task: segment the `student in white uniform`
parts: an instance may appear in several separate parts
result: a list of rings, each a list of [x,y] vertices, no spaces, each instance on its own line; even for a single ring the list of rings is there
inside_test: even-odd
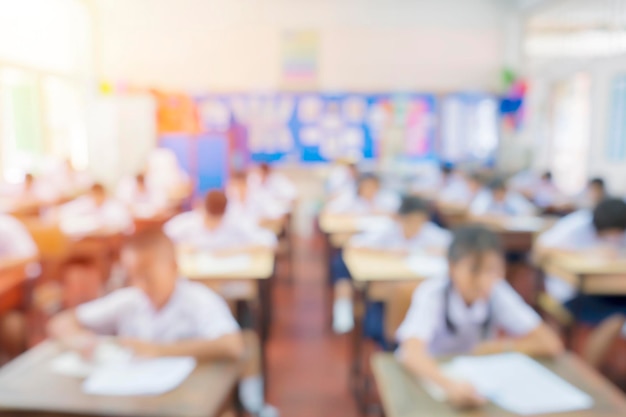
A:
[[[361,251],[388,252],[396,253],[399,257],[408,255],[412,252],[426,252],[434,255],[443,254],[452,239],[450,233],[430,221],[430,210],[427,202],[417,197],[404,197],[394,220],[387,229],[368,232],[352,237],[347,246],[347,250],[353,249]],[[333,330],[339,334],[351,331],[354,327],[353,304],[352,306],[353,290],[350,274],[340,254],[333,260],[332,275],[335,291],[335,299],[333,311]],[[373,306],[370,315],[370,321],[380,324],[367,327],[376,328],[369,336],[383,344],[382,309],[378,306]]]
[[[38,249],[27,229],[22,223],[12,216],[0,213],[0,265],[17,260],[27,259],[36,257],[38,253]],[[25,318],[23,314],[19,312],[9,312],[0,316],[0,361],[3,354],[7,354],[10,359],[22,352],[25,348],[26,326]]]
[[[256,189],[268,195],[275,200],[288,207],[297,199],[298,195],[297,189],[293,182],[286,176],[276,171],[267,163],[261,163],[256,171],[252,171],[248,177],[248,186],[252,189]]]
[[[288,208],[263,189],[249,186],[246,174],[242,172],[236,172],[231,175],[227,187],[228,205],[227,209],[229,217],[238,218],[242,218],[254,220],[257,224],[261,224],[265,221],[270,221],[279,219],[288,213]]]
[[[479,406],[486,402],[470,384],[450,379],[442,372],[434,357],[464,354],[489,354],[516,351],[535,356],[556,356],[564,349],[559,338],[504,280],[504,259],[497,236],[487,229],[479,226],[467,226],[455,231],[453,241],[448,251],[449,279],[432,279],[423,283],[415,290],[410,308],[404,321],[397,331],[397,339],[400,345],[397,354],[399,360],[412,374],[430,381],[441,387],[452,404],[462,407]],[[503,338],[497,338],[497,330],[503,330],[508,335]]]
[[[470,207],[470,213],[475,216],[495,215],[502,216],[525,216],[535,214],[536,210],[533,204],[517,192],[507,190],[506,182],[500,178],[494,178],[488,183],[487,188],[481,191],[475,198]]]
[[[274,248],[277,244],[277,238],[271,231],[261,228],[255,223],[249,219],[243,218],[234,218],[227,215],[228,199],[223,191],[214,190],[206,194],[203,210],[197,210],[179,214],[164,225],[164,231],[177,244],[192,250],[202,249],[211,251],[216,255],[251,251],[261,248]]]
[[[612,259],[626,256],[626,203],[620,199],[604,199],[593,211],[587,210],[581,210],[573,213],[561,219],[550,229],[539,236],[537,243],[537,255],[543,258],[560,253],[571,253],[591,256],[601,259]],[[626,315],[626,296],[594,296],[577,294],[575,288],[557,277],[548,277],[546,281],[546,290],[553,297],[565,305],[574,316],[577,321],[596,326],[613,315]]]
[[[85,230],[99,230],[101,229],[114,232],[127,232],[133,229],[133,220],[129,211],[122,202],[109,197],[106,190],[103,185],[96,183],[91,188],[89,193],[74,200],[60,207],[59,212],[59,217],[62,229],[67,229],[68,232],[75,229],[77,224],[84,226]]]
[[[396,193],[382,189],[379,178],[373,174],[362,174],[359,178],[356,190],[344,192],[327,203],[325,209],[328,213],[352,215],[363,215],[392,214],[396,212],[400,204],[400,198]]]
[[[341,161],[332,167],[326,182],[326,191],[329,197],[332,198],[338,195],[355,190],[357,186],[357,182],[359,174],[357,163]]]
[[[85,171],[79,171],[74,168],[72,163],[68,158],[67,160],[54,162],[53,165],[47,170],[45,174],[50,183],[60,195],[66,196],[73,195],[80,191],[86,190],[93,185],[93,180],[90,174]]]
[[[463,206],[469,206],[481,189],[483,185],[480,175],[477,173],[470,172],[465,174],[462,178],[451,182],[442,188],[437,197],[437,201],[444,204]]]
[[[248,366],[240,385],[240,398],[247,411],[263,417],[277,415],[276,409],[265,405],[258,358],[259,352],[256,337],[244,336],[224,300],[203,284],[192,282],[178,276],[174,244],[161,231],[153,230],[140,233],[130,238],[123,248],[121,254],[122,264],[130,280],[131,286],[116,291],[104,297],[59,314],[50,321],[49,335],[66,346],[77,350],[87,357],[93,354],[100,336],[113,336],[116,342],[132,350],[135,355],[141,357],[190,356],[205,361],[227,360],[257,362]],[[244,360],[246,349],[249,355]]]
[[[609,197],[609,194],[604,179],[599,177],[591,179],[583,192],[578,197],[576,200],[576,204],[579,209],[586,209],[593,210],[600,202]]]
[[[147,185],[144,175],[140,173],[133,178],[126,178],[120,182],[117,191],[117,196],[118,200],[124,203],[132,212],[136,217],[151,217],[163,212],[167,209],[168,205],[167,195],[155,188]]]
[[[532,191],[532,200],[540,208],[544,208],[554,207],[562,203],[563,199],[562,195],[553,181],[551,172],[547,170],[541,177],[535,186]]]

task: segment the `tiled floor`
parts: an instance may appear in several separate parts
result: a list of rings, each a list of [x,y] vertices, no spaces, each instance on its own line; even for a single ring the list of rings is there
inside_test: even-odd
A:
[[[268,358],[269,396],[270,402],[278,406],[283,417],[355,417],[359,415],[348,387],[349,339],[333,335],[329,327],[325,274],[318,239],[312,240],[299,240],[295,246],[293,256],[293,270],[289,282],[289,270],[284,263],[279,266],[279,282],[276,286],[273,303],[275,313],[271,336],[267,349]]]

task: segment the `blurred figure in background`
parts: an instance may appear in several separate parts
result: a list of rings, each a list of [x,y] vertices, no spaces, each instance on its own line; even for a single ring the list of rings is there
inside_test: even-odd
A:
[[[326,183],[327,195],[331,198],[347,191],[356,189],[357,179],[358,181],[359,172],[357,164],[354,162],[339,160],[331,167]]]
[[[477,172],[470,172],[465,174],[458,180],[453,181],[443,188],[437,197],[437,201],[444,204],[452,204],[460,206],[469,206],[470,204],[479,193],[483,186],[482,178]]]
[[[102,184],[97,183],[91,186],[89,193],[61,206],[58,214],[62,229],[71,234],[83,232],[100,230],[114,232],[126,232],[132,229],[133,224],[133,220],[129,211],[122,202],[110,197]]]
[[[228,198],[228,216],[235,218],[244,219],[255,222],[257,224],[262,224],[266,221],[270,221],[278,219],[287,214],[289,208],[285,204],[280,202],[264,189],[250,185],[245,172],[235,172],[230,176],[226,190],[226,194]]]
[[[165,233],[178,245],[184,249],[195,250],[201,249],[211,251],[217,254],[225,254],[247,252],[262,248],[274,248],[277,243],[276,236],[271,232],[261,228],[249,219],[234,217],[227,215],[227,209],[229,202],[226,194],[222,191],[215,190],[206,194],[203,209],[183,213],[176,216],[167,222],[164,227]]]
[[[604,179],[596,176],[589,181],[586,187],[576,200],[577,208],[586,209],[594,209],[600,202],[609,197],[609,194]]]
[[[176,202],[180,202],[189,196],[192,191],[192,184],[189,175],[180,167],[176,156],[170,149],[158,148],[152,151],[148,158],[147,167],[145,171],[145,180],[148,186],[166,195],[168,199]]]
[[[146,181],[144,173],[140,173],[134,177],[128,177],[120,181],[116,194],[118,200],[124,203],[132,212],[137,217],[151,217],[163,212],[168,208],[168,200],[166,194],[159,190],[149,186]]]
[[[357,189],[343,192],[327,203],[325,210],[331,213],[340,214],[364,215],[381,214],[394,214],[400,205],[400,198],[396,193],[382,189],[379,178],[373,174],[363,174],[358,178]]]
[[[93,179],[87,171],[80,171],[75,169],[70,159],[66,159],[62,161],[51,161],[47,166],[43,173],[44,178],[64,197],[73,197],[86,190],[93,184]]]
[[[250,172],[248,179],[248,184],[251,189],[259,191],[268,195],[273,199],[286,207],[290,207],[294,203],[298,196],[298,192],[296,187],[292,181],[284,175],[274,170],[270,164],[263,163],[259,165],[257,170]]]
[[[470,207],[470,213],[475,216],[491,215],[510,216],[523,216],[535,214],[536,210],[533,204],[520,194],[514,191],[508,190],[506,183],[502,178],[496,177],[487,184],[487,188],[480,192],[473,201]]]

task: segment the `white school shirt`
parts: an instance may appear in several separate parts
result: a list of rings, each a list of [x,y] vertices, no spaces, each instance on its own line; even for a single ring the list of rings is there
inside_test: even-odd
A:
[[[122,231],[127,231],[131,229],[133,225],[133,220],[131,215],[122,202],[110,198],[106,200],[102,206],[98,207],[91,196],[87,195],[78,198],[60,207],[60,219],[61,223],[71,223],[73,219],[87,219],[99,228],[105,228]]]
[[[293,182],[284,175],[276,172],[271,172],[264,183],[262,182],[260,173],[254,172],[248,176],[248,185],[249,189],[258,190],[267,194],[278,201],[285,202],[292,202],[297,198],[298,194],[297,189]]]
[[[482,215],[493,214],[517,216],[528,215],[532,215],[535,213],[535,209],[534,205],[517,192],[511,191],[507,192],[503,203],[498,203],[494,201],[492,193],[490,190],[481,190],[478,194],[470,206],[470,213],[474,215]]]
[[[144,215],[148,217],[156,214],[167,207],[168,203],[167,195],[163,192],[147,185],[144,191],[140,192],[134,178],[125,178],[120,183],[117,189],[116,195],[118,200],[122,202],[133,211],[136,215]]]
[[[337,195],[346,192],[350,192],[356,189],[357,183],[350,170],[350,169],[344,165],[332,167],[326,182],[326,190],[331,195]]]
[[[396,335],[397,341],[401,343],[414,338],[423,341],[427,346],[430,353],[435,356],[442,356],[469,353],[483,340],[483,326],[491,313],[488,338],[494,337],[496,329],[502,329],[510,335],[516,337],[527,335],[541,324],[541,319],[531,307],[527,305],[509,284],[502,280],[494,286],[490,300],[478,301],[469,307],[454,289],[450,291],[447,314],[457,331],[453,335],[446,326],[445,295],[450,280],[433,278],[425,281],[415,290],[409,310]]]
[[[232,315],[225,301],[204,285],[179,278],[173,293],[165,306],[159,310],[155,309],[145,294],[139,289],[132,287],[120,289],[104,297],[79,306],[76,310],[76,317],[81,325],[98,334],[138,339],[159,343],[169,343],[186,340],[203,339],[213,340],[226,335],[239,332],[239,327]]]
[[[446,203],[450,203],[465,204],[469,205],[472,201],[474,197],[474,194],[464,179],[460,178],[454,178],[445,185],[438,195],[438,201]]]
[[[610,245],[617,246],[617,250],[626,248],[626,232],[621,242],[609,243],[601,239],[598,235],[593,225],[593,214],[591,210],[579,210],[564,217],[549,229],[540,235],[537,241],[540,246],[547,248],[580,251],[592,249],[602,245]],[[554,298],[562,302],[570,301],[576,294],[576,288],[558,277],[550,276],[546,280],[546,291]]]
[[[533,191],[533,197],[536,204],[540,207],[547,207],[556,203],[563,200],[563,197],[557,187],[550,181],[540,180],[535,187]]]
[[[286,206],[278,201],[267,193],[261,190],[256,190],[248,189],[245,197],[242,199],[236,193],[231,190],[227,190],[228,205],[227,206],[227,216],[240,219],[247,219],[252,222],[257,223],[263,219],[277,219],[286,214],[288,210]]]
[[[400,197],[395,193],[387,191],[379,191],[372,201],[368,201],[359,196],[355,191],[343,193],[333,199],[328,203],[326,208],[329,212],[339,214],[359,214],[366,215],[374,212],[391,213],[396,213],[401,203]]]
[[[438,226],[431,222],[426,222],[415,236],[406,238],[400,224],[394,222],[392,226],[386,230],[369,232],[357,235],[351,238],[349,245],[353,247],[360,247],[384,250],[405,250],[415,251],[432,248],[440,248],[444,249],[448,247],[452,240],[452,236],[450,232]]]
[[[217,228],[213,230],[207,229],[204,224],[204,215],[198,211],[192,211],[177,215],[164,225],[164,231],[176,244],[186,244],[198,249],[210,250],[233,249],[244,246],[266,246],[273,249],[277,244],[277,238],[271,231],[261,228],[249,222],[225,217]]]
[[[14,217],[6,214],[0,214],[0,259],[17,258],[27,258],[36,256],[38,252],[38,248],[24,225]]]

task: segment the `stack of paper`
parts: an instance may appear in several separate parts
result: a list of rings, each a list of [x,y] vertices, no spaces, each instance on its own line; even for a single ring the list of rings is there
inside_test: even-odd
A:
[[[507,221],[506,228],[511,231],[530,232],[539,232],[544,228],[546,223],[544,219],[537,217],[528,216],[526,217],[514,217]]]
[[[196,365],[196,361],[189,357],[172,357],[128,362],[130,363],[98,367],[83,384],[83,391],[88,394],[96,395],[121,396],[159,395],[172,390],[179,386],[191,373]]]
[[[425,278],[436,277],[442,277],[448,274],[448,262],[444,257],[436,256],[430,256],[426,254],[411,254],[406,260],[408,268],[417,275]]]
[[[593,399],[587,394],[557,376],[535,361],[523,355],[515,353],[477,357],[458,357],[443,367],[444,373],[452,379],[461,380],[471,383],[479,393],[499,406],[513,413],[521,415],[546,414],[572,411],[592,408]],[[425,384],[425,389],[440,401],[443,397],[443,392],[437,387],[431,384]]]
[[[94,352],[92,360],[87,360],[76,352],[70,351],[63,353],[53,360],[50,365],[53,372],[72,377],[84,378],[90,375],[98,366],[108,366],[118,364],[128,363],[132,357],[132,352],[112,342],[106,341],[99,344]]]

